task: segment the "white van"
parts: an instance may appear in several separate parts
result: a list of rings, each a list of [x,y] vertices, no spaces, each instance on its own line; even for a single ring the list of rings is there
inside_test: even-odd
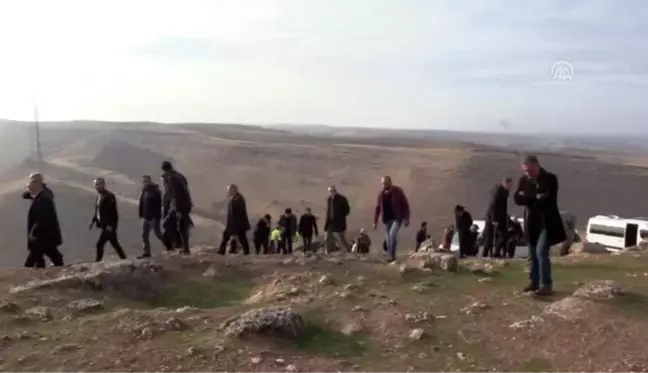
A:
[[[528,258],[528,247],[526,243],[522,241],[517,245],[515,253],[515,258]],[[450,248],[451,252],[459,256],[459,241],[458,234],[456,231],[453,236]],[[476,220],[472,223],[479,228],[479,241],[482,242],[481,238],[484,230],[485,224],[485,220]],[[478,256],[482,257],[481,256],[483,251],[483,245],[479,244],[479,249]],[[523,219],[519,218],[515,220],[517,220],[520,224],[524,225]]]
[[[613,215],[607,216],[599,215],[589,219],[587,226],[587,242],[599,244],[604,246],[610,251],[617,251],[629,247],[637,245],[641,240],[648,240],[648,218],[642,217],[626,219]]]

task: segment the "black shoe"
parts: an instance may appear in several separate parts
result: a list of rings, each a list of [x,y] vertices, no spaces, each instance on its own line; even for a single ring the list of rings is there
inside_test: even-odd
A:
[[[553,295],[552,285],[544,285],[539,288],[539,289],[535,291],[535,294],[539,296],[549,296]]]
[[[529,284],[529,285],[525,287],[522,291],[523,293],[527,293],[534,292],[538,291],[539,287],[537,285]]]
[[[150,258],[151,256],[151,254],[143,254],[139,256],[138,255],[137,259],[143,259]]]

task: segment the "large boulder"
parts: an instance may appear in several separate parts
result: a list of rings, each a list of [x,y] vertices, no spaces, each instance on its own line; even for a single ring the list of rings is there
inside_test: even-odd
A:
[[[227,336],[244,337],[250,335],[272,335],[288,337],[297,337],[303,333],[305,327],[305,323],[302,317],[287,307],[274,307],[272,308],[259,308],[250,310],[240,315],[226,321],[221,327]]]
[[[582,316],[598,304],[594,301],[611,300],[626,293],[614,282],[607,279],[603,281],[595,281],[585,284],[575,291],[571,296],[564,298],[559,301],[550,304],[544,308],[541,316],[558,318],[568,321],[577,321],[584,317]]]
[[[643,251],[641,252],[648,250],[648,241],[642,240],[635,246],[628,247],[623,250],[623,252],[638,251]]]
[[[422,269],[430,269],[441,270],[451,272],[456,272],[458,268],[458,260],[456,256],[452,254],[429,251],[420,251],[409,256],[408,262],[411,266]]]
[[[571,296],[561,299],[560,301],[554,302],[546,306],[542,312],[542,316],[556,318],[568,321],[577,321],[581,319],[583,315],[591,305],[591,301],[586,300],[578,297]]]
[[[439,246],[434,239],[430,238],[430,239],[425,240],[421,245],[418,250],[418,252],[450,252],[440,247]]]
[[[584,253],[599,254],[608,254],[610,253],[605,246],[595,243],[582,242],[578,242],[572,244],[569,248],[569,254],[580,254]]]
[[[552,249],[558,252],[562,256],[568,255],[570,253],[572,245],[576,242],[580,241],[578,234],[576,230],[576,217],[574,214],[567,211],[561,211],[560,213],[562,220],[566,236],[566,240],[558,244],[553,246]]]
[[[11,288],[10,293],[22,293],[47,287],[62,288],[70,288],[88,286],[98,290],[114,292],[127,297],[138,299],[154,299],[164,287],[165,272],[163,266],[152,261],[135,261],[122,260],[116,261],[93,263],[86,263],[73,265],[60,272],[56,278],[34,280],[22,285]]]
[[[609,280],[605,280],[601,281],[593,281],[582,286],[573,293],[573,296],[589,299],[598,300],[610,300],[625,294],[623,289],[613,281]]]

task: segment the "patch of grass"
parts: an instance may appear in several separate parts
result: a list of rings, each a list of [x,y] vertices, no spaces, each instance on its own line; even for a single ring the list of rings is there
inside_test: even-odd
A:
[[[622,296],[620,296],[612,301],[611,303],[613,306],[630,315],[630,316],[644,318],[644,319],[648,317],[648,296],[638,293],[633,292],[629,292]]]
[[[157,297],[148,303],[152,306],[157,307],[168,307],[173,308],[185,306],[191,306],[201,308],[214,308],[230,306],[237,304],[248,297],[250,292],[254,285],[252,282],[244,279],[230,278],[225,281],[220,281],[208,282],[203,280],[188,278],[178,278],[172,283]]]
[[[301,350],[314,354],[319,354],[334,357],[356,357],[364,355],[369,349],[370,340],[361,334],[350,336],[344,334],[327,328],[321,325],[309,323],[306,327],[306,329],[302,335],[295,340],[296,347]]]
[[[548,372],[553,370],[552,362],[547,359],[541,358],[532,358],[522,363],[521,367],[519,368],[521,372]]]

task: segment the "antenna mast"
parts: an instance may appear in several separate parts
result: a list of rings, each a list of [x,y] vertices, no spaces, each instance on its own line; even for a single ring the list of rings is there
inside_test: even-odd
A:
[[[42,154],[40,138],[40,131],[39,116],[38,106],[36,102],[34,102],[34,117],[36,144],[36,158],[39,171],[42,166]]]

